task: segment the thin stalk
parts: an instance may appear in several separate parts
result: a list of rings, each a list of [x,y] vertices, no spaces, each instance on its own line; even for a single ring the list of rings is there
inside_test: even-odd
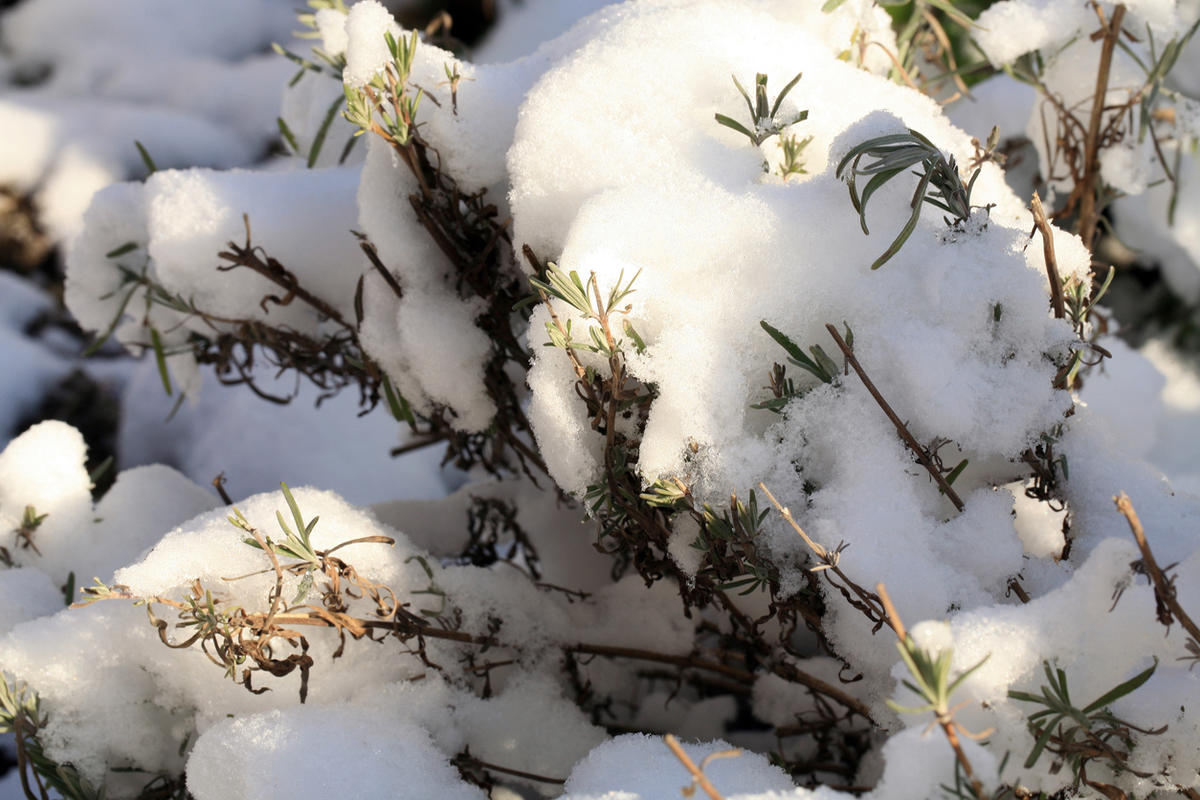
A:
[[[937,714],[937,722],[942,729],[957,759],[973,789],[974,797],[980,800],[988,800],[988,796],[984,791],[981,781],[976,776],[972,765],[962,748],[951,712],[939,712]],[[907,632],[893,604],[884,584],[880,581],[875,588],[894,630],[903,646],[907,646]]]
[[[964,503],[931,460],[923,448],[912,435],[903,421],[898,417],[867,375],[850,348],[832,324],[827,324],[826,327],[843,353],[847,361],[854,370],[872,396],[896,429],[898,434],[920,463],[929,473],[941,490],[960,513],[966,508]]]
[[[693,780],[693,787],[698,785],[708,796],[712,800],[724,800],[723,796],[715,788],[704,773],[683,750],[678,741],[672,734],[666,734],[664,740],[675,756],[687,769]],[[690,792],[685,792],[685,794],[695,793],[692,787]]]
[[[1057,267],[1052,230],[1039,195],[1035,190],[1032,197],[1031,207],[1036,228],[1042,234],[1045,266],[1050,286],[1052,307],[1056,318],[1065,318],[1066,312],[1061,279]]]
[[[1156,597],[1169,608],[1172,614],[1196,642],[1200,644],[1200,628],[1187,614],[1177,600],[1175,589],[1157,563],[1148,543],[1142,524],[1128,496],[1123,492],[1113,499],[1119,511],[1126,519],[1143,557],[1146,568],[1154,584]]]
[[[1079,220],[1079,235],[1090,252],[1092,248],[1099,216],[1096,204],[1096,185],[1100,169],[1098,156],[1100,146],[1102,117],[1107,94],[1113,53],[1118,41],[1126,8],[1124,4],[1117,4],[1113,11],[1112,17],[1102,29],[1103,41],[1094,94],[1085,144],[1084,161],[1084,173]],[[1104,24],[1103,11],[1096,5],[1096,12]]]

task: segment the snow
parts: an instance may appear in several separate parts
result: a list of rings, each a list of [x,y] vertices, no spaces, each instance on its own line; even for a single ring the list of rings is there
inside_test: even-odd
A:
[[[390,459],[390,448],[420,443],[380,407],[363,416],[353,387],[334,397],[260,362],[252,374],[258,388],[293,400],[278,407],[218,380],[190,354],[194,338],[265,324],[314,339],[350,335],[420,415],[443,409],[458,436],[488,437],[495,413],[485,370],[497,348],[479,323],[487,306],[456,287],[451,261],[411,212],[417,182],[391,145],[372,133],[338,166],[351,124],[335,118],[311,170],[307,157],[341,88],[365,86],[391,58],[382,35],[407,36],[379,1],[314,10],[319,44],[347,62],[282,88],[294,65],[261,52],[274,39],[301,53],[288,3],[269,1],[150,7],[139,0],[115,0],[103,11],[65,0],[30,0],[3,13],[4,76],[51,68],[43,83],[0,95],[0,182],[34,198],[40,220],[67,252],[66,303],[84,330],[142,353],[161,340],[173,392],[167,397],[154,359],[111,370],[125,382],[116,484],[95,501],[83,434],[60,421],[33,425],[0,450],[0,646],[4,676],[34,686],[49,716],[40,736],[49,754],[118,797],[138,791],[128,771],[182,775],[195,798],[359,796],[484,798],[454,765],[476,759],[510,787],[565,800],[635,800],[678,796],[691,777],[658,733],[698,739],[683,746],[693,760],[740,745],[742,754],[708,761],[704,771],[729,800],[848,797],[830,788],[803,789],[762,753],[785,745],[756,723],[787,727],[827,713],[830,703],[770,667],[799,669],[864,703],[873,720],[858,776],[875,800],[927,796],[955,780],[953,751],[928,714],[897,714],[886,702],[915,703],[888,627],[878,629],[818,572],[805,542],[772,511],[753,545],[779,569],[780,596],[821,603],[821,635],[769,619],[766,593],[687,611],[683,603],[709,566],[696,520],[683,513],[652,543],[657,582],[615,563],[578,500],[604,479],[605,435],[581,403],[571,361],[547,340],[544,303],[517,332],[530,369],[511,368],[549,476],[495,478],[443,468],[440,445]],[[1040,136],[1045,99],[1003,75],[948,110],[886,77],[895,40],[886,12],[865,0],[848,0],[831,13],[789,0],[553,4],[501,4],[501,22],[474,60],[420,43],[411,80],[429,94],[417,117],[445,172],[494,204],[514,243],[498,267],[515,280],[528,278],[522,247],[607,289],[638,274],[616,318],[637,328],[645,351],[622,344],[629,381],[654,390],[644,427],[623,419],[632,471],[643,484],[676,479],[714,508],[765,483],[854,582],[886,585],[918,648],[950,655],[954,675],[983,662],[954,693],[955,719],[970,732],[994,729],[988,744],[962,743],[987,788],[1018,781],[1033,793],[1067,791],[1073,776],[1047,758],[1019,767],[1034,741],[1013,690],[1038,692],[1045,662],[1067,673],[1073,698],[1093,698],[1157,662],[1154,678],[1112,711],[1160,735],[1137,734],[1121,787],[1140,796],[1155,787],[1135,769],[1193,787],[1200,720],[1186,634],[1156,623],[1156,601],[1113,495],[1128,492],[1185,608],[1197,609],[1200,377],[1163,339],[1134,350],[1108,331],[1096,340],[1113,355],[1068,393],[1052,383],[1078,341],[1069,321],[1052,317],[1043,247],[1016,177],[984,163],[973,188],[971,218],[954,223],[924,206],[910,238],[880,270],[869,268],[907,222],[916,177],[903,173],[872,195],[861,226],[836,167],[868,138],[917,131],[964,168],[993,125],[1032,141],[1043,175],[1062,166]],[[264,613],[277,576],[208,485],[219,472],[249,525],[278,542],[288,515],[283,480],[312,528],[313,548],[342,558],[338,580],[386,587],[423,633],[401,641],[384,627],[356,640],[318,622],[335,613],[371,618],[371,598],[318,585],[284,612],[300,619],[270,653],[284,659],[304,643],[313,665],[303,703],[300,674],[254,673],[255,695],[238,685],[245,658],[226,674],[169,603],[208,590],[222,612]],[[1187,299],[1199,292],[1193,108],[1184,96],[1163,151],[1180,157],[1175,222],[1152,142],[1131,137],[1099,154],[1121,238],[1163,262],[1169,282]],[[1061,0],[1003,0],[983,12],[976,38],[995,64],[1038,49],[1047,86],[1086,117],[1099,48],[1091,9]],[[27,283],[0,273],[0,426],[7,433],[76,360],[24,329],[51,301]],[[789,365],[798,393],[776,414],[761,408],[769,369],[787,359],[759,322],[844,361],[825,325],[853,332],[853,355],[880,397],[847,365],[828,385]],[[801,73],[777,116],[810,115],[757,146],[713,117],[745,114],[736,86],[762,72],[772,95]],[[1183,31],[1194,10],[1161,0],[1129,3],[1130,24],[1162,41]],[[957,476],[958,509],[915,461],[878,399]],[[246,242],[261,248],[315,303],[245,267],[224,271],[218,252]],[[1032,498],[1027,452],[1051,442],[1060,460],[1056,501]],[[1053,228],[1059,274],[1091,286],[1092,255],[1076,235]],[[1124,103],[1144,79],[1132,57],[1119,52],[1107,103]],[[735,662],[740,637],[757,624],[789,648]],[[63,596],[95,579],[132,596],[66,609]],[[802,176],[778,176],[782,135],[808,138]],[[279,115],[296,135],[297,151],[262,164]],[[370,239],[399,293],[362,254],[355,230]],[[282,575],[284,604],[301,593],[299,567]],[[143,142],[161,168],[149,176],[132,141]],[[583,365],[606,375],[607,358],[581,351]],[[554,300],[579,333],[594,323]],[[697,663],[722,657],[718,679]],[[1047,204],[1071,188],[1053,180]],[[462,76],[452,102],[447,70]]]
[[[367,707],[333,708],[299,707],[282,711],[278,710],[222,721],[200,736],[188,760],[188,790],[199,800],[235,797],[266,800],[281,796],[319,800],[333,796],[368,796],[388,785],[390,795],[401,800],[418,800],[435,797],[451,800],[484,800],[485,792],[462,781],[444,756],[433,745],[428,734],[421,728],[398,720],[387,713]]]
[[[690,775],[660,738],[639,734],[617,736],[591,752],[575,768],[567,780],[562,800],[591,800],[616,796],[624,800],[649,800],[653,798],[673,796],[690,783]],[[736,757],[720,758],[711,762],[705,771],[717,790],[727,797],[749,792],[789,790],[793,788],[791,781],[782,770],[769,764],[762,755],[744,752]],[[711,753],[732,749],[728,743],[718,740],[701,744],[683,743],[683,750],[696,764]]]

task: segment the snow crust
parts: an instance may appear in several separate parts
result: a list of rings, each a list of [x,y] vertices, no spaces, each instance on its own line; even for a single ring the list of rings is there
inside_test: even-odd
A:
[[[568,680],[560,666],[576,644],[691,656],[702,620],[680,614],[678,585],[612,578],[578,512],[527,481],[481,482],[434,470],[430,451],[388,469],[377,447],[401,441],[381,412],[351,426],[345,400],[270,413],[234,407],[185,352],[190,334],[210,330],[189,308],[200,307],[226,325],[259,320],[319,337],[337,326],[305,304],[266,301],[281,290],[247,269],[217,272],[225,245],[250,238],[353,325],[369,354],[419,412],[448,407],[460,432],[486,432],[495,411],[482,383],[491,343],[475,322],[484,309],[455,292],[445,257],[410,213],[414,180],[383,141],[372,140],[337,166],[346,124],[335,119],[314,169],[304,168],[332,97],[368,81],[388,58],[382,32],[405,34],[375,0],[316,14],[326,52],[346,55],[345,74],[309,75],[282,95],[282,114],[301,151],[256,169],[215,171],[255,159],[277,108],[235,114],[219,99],[234,86],[279,86],[280,74],[254,53],[291,21],[283,3],[220,3],[216,33],[172,5],[169,42],[143,31],[143,3],[115,2],[110,19],[81,15],[126,44],[154,39],[161,77],[130,67],[92,107],[73,95],[113,51],[51,46],[53,20],[78,4],[37,0],[2,17],[16,70],[48,57],[59,75],[49,87],[0,97],[6,143],[0,179],[34,194],[56,237],[71,236],[66,301],[84,328],[146,350],[152,330],[165,343],[171,383],[196,399],[172,428],[144,425],[139,416],[164,417],[171,400],[128,402],[124,451],[175,465],[126,469],[105,498],[93,503],[82,435],[60,422],[34,426],[0,452],[0,533],[18,530],[29,505],[43,515],[28,547],[6,534],[16,567],[0,570],[0,662],[6,675],[36,687],[50,715],[43,736],[50,755],[121,794],[123,767],[186,776],[196,798],[367,795],[386,785],[397,797],[483,798],[449,762],[457,754],[560,780],[570,800],[674,798],[689,776],[657,735],[609,736],[569,698],[588,686],[641,726],[707,740],[683,746],[694,760],[724,748],[738,704],[678,697],[597,655]],[[1154,593],[1130,566],[1139,556],[1111,497],[1124,490],[1134,499],[1159,558],[1185,576],[1199,574],[1200,474],[1187,444],[1200,429],[1196,371],[1155,342],[1140,353],[1102,338],[1115,358],[1074,397],[1051,387],[1075,335],[1050,313],[1042,244],[1024,204],[993,163],[981,167],[971,218],[953,227],[928,208],[901,251],[877,272],[868,267],[906,222],[914,182],[905,176],[872,196],[864,235],[835,166],[860,141],[913,128],[965,165],[990,119],[979,107],[948,118],[936,103],[882,77],[891,62],[854,35],[894,47],[885,11],[854,0],[825,15],[816,3],[647,0],[585,12],[531,1],[509,23],[541,9],[548,27],[517,42],[500,26],[489,48],[508,64],[476,65],[422,43],[413,77],[443,102],[421,106],[422,130],[464,188],[483,190],[511,216],[514,244],[609,287],[640,270],[627,316],[647,348],[624,347],[631,377],[657,390],[634,466],[644,483],[677,477],[704,503],[768,484],[811,537],[831,549],[848,544],[839,564],[866,585],[884,581],[921,648],[952,653],[955,674],[984,661],[954,696],[967,730],[997,729],[988,745],[963,745],[988,787],[1002,780],[1052,794],[1070,785],[1070,771],[1001,757],[1032,748],[1025,707],[1007,692],[1039,690],[1044,661],[1069,673],[1073,696],[1092,698],[1158,661],[1155,678],[1113,712],[1163,734],[1137,737],[1130,766],[1152,772],[1168,762],[1179,786],[1200,786],[1194,759],[1200,711],[1175,702],[1198,692],[1183,634],[1154,625]],[[315,663],[307,703],[299,705],[297,675],[255,678],[267,693],[251,695],[216,669],[199,644],[168,650],[141,610],[119,600],[64,610],[62,586],[98,578],[138,596],[183,598],[198,580],[226,607],[260,608],[275,578],[203,483],[223,469],[250,523],[277,536],[278,479],[289,481],[322,549],[366,535],[392,538],[342,551],[362,577],[390,587],[413,614],[446,621],[471,644],[428,636],[424,658],[391,640],[343,642],[328,628],[304,632]],[[925,715],[897,716],[884,701],[914,704],[890,638],[830,590],[824,628],[835,651],[865,677],[847,688],[889,735],[872,768],[877,800],[925,796],[954,779],[952,752]],[[573,388],[577,378],[562,351],[544,346],[549,311],[539,307],[528,324],[528,410],[554,483],[579,498],[600,473],[604,448]],[[1047,85],[1084,109],[1097,55],[1087,8],[1058,0],[1003,0],[981,17],[980,46],[997,63],[1037,48],[1047,52]],[[1132,196],[1115,208],[1122,235],[1167,259],[1170,277],[1185,293],[1195,277],[1193,153],[1181,151],[1176,224],[1163,231],[1167,196],[1143,141],[1101,155],[1104,180]],[[763,319],[806,349],[817,344],[842,363],[825,324],[853,331],[855,356],[920,443],[939,441],[946,464],[969,461],[954,485],[966,508],[958,513],[917,465],[858,376],[848,369],[827,386],[789,367],[802,392],[778,414],[759,408],[768,370],[785,355],[759,325]],[[811,112],[786,133],[813,138],[804,151],[806,174],[782,180],[778,136],[756,146],[712,118],[742,112],[731,74],[745,83],[764,71],[774,92],[802,72],[781,113]],[[462,558],[468,517],[479,499],[511,503],[543,570],[534,582],[518,559],[481,568]],[[803,790],[763,756],[749,751],[709,763],[707,773],[730,800],[844,797],[831,789]],[[1050,439],[1065,458],[1062,487],[1070,517],[1026,496],[1024,451]],[[759,718],[783,726],[818,710],[813,694],[761,672],[749,700]],[[809,554],[795,533],[772,514],[761,540],[790,592],[805,589]],[[1032,129],[1040,111],[1027,92],[998,78],[979,91],[1007,125],[1025,124],[1047,175],[1055,166]],[[1163,38],[1181,32],[1189,11],[1162,0],[1140,0],[1128,10]],[[666,553],[690,577],[704,567],[694,526],[677,525]],[[32,388],[64,367],[1,342],[0,351]],[[1076,237],[1054,230],[1060,273],[1086,280],[1091,256]],[[0,287],[1,333],[18,330],[35,303]],[[403,291],[398,297],[364,259],[350,230],[365,232]],[[794,665],[837,685],[845,665],[823,654]],[[1122,55],[1108,103],[1127,99],[1138,73]],[[142,181],[134,135],[167,167]],[[440,83],[448,67],[461,70],[457,113]],[[159,381],[148,360],[131,381],[131,398]],[[196,108],[183,111],[182,75],[196,74]],[[1180,603],[1200,608],[1197,582],[1181,579]],[[1142,795],[1154,787],[1129,772],[1111,779]],[[174,305],[153,301],[141,276],[166,288]],[[553,796],[557,784],[515,777],[527,789]],[[306,486],[337,481],[356,484],[340,494]],[[1021,605],[1009,592],[1017,579],[1033,598]],[[349,613],[369,616],[370,602],[357,597]],[[289,573],[283,594],[296,597],[300,579]]]

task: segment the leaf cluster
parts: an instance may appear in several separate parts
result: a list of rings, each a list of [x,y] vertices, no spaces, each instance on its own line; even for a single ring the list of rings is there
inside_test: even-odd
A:
[[[60,797],[66,800],[104,800],[105,792],[91,786],[72,765],[57,763],[46,754],[37,734],[49,721],[41,709],[39,697],[22,684],[10,683],[7,677],[0,673],[0,734],[13,734],[16,748],[17,761],[16,768],[24,795],[31,800],[48,800],[52,797]]]
[[[778,115],[782,102],[803,76],[799,72],[780,92],[772,104],[769,100],[767,93],[768,76],[762,73],[757,73],[755,79],[755,99],[752,101],[748,92],[735,75],[731,76],[736,87],[746,102],[750,119],[750,128],[725,115],[718,113],[714,116],[718,123],[746,136],[757,147],[771,137],[779,135],[786,128],[807,119],[809,110],[802,110],[784,120],[779,119]],[[807,140],[803,144],[793,143],[797,156]]]
[[[409,37],[396,38],[391,32],[385,32],[384,37],[392,60],[363,87],[344,86],[346,106],[345,118],[359,128],[359,134],[379,128],[384,136],[401,147],[407,146],[416,130],[416,117],[424,92],[421,88],[411,91],[409,82],[419,34],[414,30]],[[374,121],[377,113],[381,124]],[[389,100],[386,105],[382,98]]]
[[[905,225],[887,249],[870,266],[876,270],[897,253],[914,231],[924,202],[950,213],[957,222],[965,222],[971,215],[970,193],[982,168],[976,168],[968,181],[964,185],[953,156],[946,156],[924,136],[911,128],[907,133],[875,137],[857,145],[844,156],[836,168],[836,176],[846,179],[852,204],[859,217],[863,234],[869,234],[866,218],[867,203],[875,192],[900,174],[910,170],[919,180],[910,202],[911,213]],[[865,186],[859,189],[858,180],[862,176],[869,176]]]
[[[1077,706],[1070,696],[1066,672],[1043,661],[1046,682],[1037,694],[1014,690],[1008,692],[1008,698],[1042,707],[1026,718],[1036,742],[1024,763],[1025,769],[1034,766],[1044,752],[1050,751],[1071,767],[1077,787],[1081,781],[1100,789],[1095,782],[1087,780],[1086,769],[1088,762],[1099,759],[1105,761],[1113,770],[1127,769],[1127,754],[1113,747],[1115,742],[1132,748],[1132,731],[1148,734],[1160,734],[1167,729],[1144,730],[1116,717],[1108,708],[1114,701],[1129,695],[1148,681],[1157,667],[1157,660],[1150,667],[1107,691],[1086,705]]]
[[[628,314],[632,309],[631,305],[620,308],[621,302],[634,292],[633,285],[640,274],[640,269],[626,282],[623,269],[612,287],[605,295],[600,290],[593,273],[586,285],[576,271],[565,272],[551,261],[546,266],[544,279],[536,277],[529,279],[537,291],[566,303],[584,319],[594,321],[600,325],[588,325],[589,342],[572,338],[572,321],[569,316],[561,328],[554,319],[545,324],[550,340],[547,345],[564,349],[585,350],[611,357],[621,350],[622,340],[613,341],[603,332],[603,325],[609,316],[617,313]],[[629,321],[625,319],[623,328],[633,341],[638,353],[645,349],[645,342]]]
[[[717,566],[732,559],[734,569],[740,574],[725,576],[718,570],[716,590],[721,591],[740,589],[739,595],[747,595],[766,587],[777,578],[777,570],[760,556],[755,541],[769,512],[769,508],[759,509],[755,492],[751,490],[747,504],[742,502],[735,494],[730,498],[729,505],[718,512],[705,503],[701,510],[701,532],[693,547],[709,554],[706,560],[710,565]]]
[[[787,352],[789,363],[799,367],[826,384],[833,383],[840,371],[839,366],[823,349],[820,345],[814,345],[809,348],[811,356],[784,333],[763,320],[759,324],[767,334]],[[769,410],[778,413],[793,399],[802,395],[808,390],[796,386],[794,381],[786,375],[786,368],[777,363],[770,374],[772,398],[751,406],[752,408]],[[852,346],[853,340],[853,332],[846,325],[846,339]]]
[[[297,532],[292,531],[281,511],[276,511],[277,522],[285,535],[285,541],[277,544],[267,537],[264,546],[254,538],[248,537],[243,538],[243,542],[253,547],[271,550],[277,555],[285,555],[308,563],[314,568],[320,565],[320,557],[311,544],[311,534],[319,519],[317,515],[306,523],[289,488],[285,483],[281,483],[281,491],[291,513]],[[234,506],[234,514],[228,517],[231,524],[247,533],[251,533],[252,527],[241,511]]]
[[[921,649],[909,635],[895,644],[912,679],[903,679],[902,684],[924,701],[923,705],[912,707],[900,705],[889,699],[887,703],[892,709],[902,713],[919,713],[934,712],[939,722],[949,721],[951,714],[950,700],[956,689],[988,660],[988,655],[951,680],[953,648],[945,648],[932,652]]]

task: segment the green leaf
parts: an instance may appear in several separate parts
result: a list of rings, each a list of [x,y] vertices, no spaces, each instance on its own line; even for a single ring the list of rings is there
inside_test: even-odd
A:
[[[389,410],[397,421],[407,422],[410,426],[415,426],[416,422],[415,417],[408,402],[403,395],[395,390],[388,376],[385,373],[382,377],[382,383]]]
[[[63,587],[63,592],[65,601],[65,605],[70,606],[74,600],[76,576],[74,571],[70,571],[68,577],[67,581]]]
[[[977,663],[960,674],[955,679],[948,687],[946,691],[947,697],[953,694],[956,689],[972,674],[984,665],[990,657],[990,653]]]
[[[104,258],[113,259],[138,249],[139,246],[136,242],[130,241],[106,253]]]
[[[1044,726],[1041,733],[1036,740],[1035,745],[1024,764],[1024,768],[1029,769],[1035,764],[1048,744],[1056,729],[1063,718],[1063,715],[1058,715],[1048,724]]]
[[[828,0],[822,5],[821,10],[824,13],[830,13],[840,7],[846,0]]]
[[[149,330],[156,363],[165,393],[170,397],[173,393],[169,373],[166,362],[165,354],[160,336],[156,328],[151,326]]]
[[[646,345],[644,341],[630,322],[626,319],[623,323],[623,327],[625,334],[629,336],[633,341],[638,354],[642,354],[646,349]]]
[[[922,205],[918,199],[923,198],[930,180],[930,173],[925,173],[922,177],[913,198],[918,198],[913,204],[912,213],[904,227],[885,252],[872,263],[871,269],[874,270],[880,267],[896,254],[911,235],[918,222]]]
[[[145,147],[140,141],[135,140],[134,144],[139,153],[141,159],[147,170],[148,174],[152,174],[157,171],[157,167],[154,161]]]
[[[276,121],[278,129],[282,138],[292,151],[294,155],[299,153],[299,145],[293,133],[283,117],[277,117]],[[339,98],[339,107],[342,98]]]
[[[780,105],[786,96],[795,86],[800,80],[803,72],[799,72],[779,93],[771,109],[770,115],[773,119],[777,115]],[[792,124],[807,118],[808,110],[803,110],[798,118],[793,120]]]
[[[756,135],[748,130],[745,126],[733,119],[723,114],[718,113],[714,115],[717,122],[748,137],[752,141],[756,141]]]
[[[907,167],[901,167],[875,173],[869,180],[854,204],[859,213],[860,219],[860,225],[864,234],[869,234],[865,213],[867,203],[871,196],[888,181],[905,171]]]
[[[925,0],[931,5],[944,13],[960,26],[968,30],[973,28],[983,30],[977,23],[961,11],[952,3],[947,0]]]
[[[954,481],[957,479],[968,464],[968,459],[963,459],[945,478],[947,485],[953,485]]]
[[[1153,664],[1147,669],[1130,679],[1118,685],[1095,700],[1083,709],[1084,713],[1091,713],[1107,706],[1116,700],[1131,693],[1148,681],[1153,674],[1157,667],[1157,658]]]
[[[307,537],[308,530],[298,506],[289,488],[286,483],[280,482],[281,490],[295,522],[298,531],[303,532],[304,537]]]
[[[360,130],[349,136],[339,156],[337,164],[341,165],[344,164],[358,141],[358,135],[363,132]]]
[[[769,324],[765,320],[761,320],[760,325],[779,345],[785,349],[792,358],[798,361],[809,359],[802,350],[783,333]]]

